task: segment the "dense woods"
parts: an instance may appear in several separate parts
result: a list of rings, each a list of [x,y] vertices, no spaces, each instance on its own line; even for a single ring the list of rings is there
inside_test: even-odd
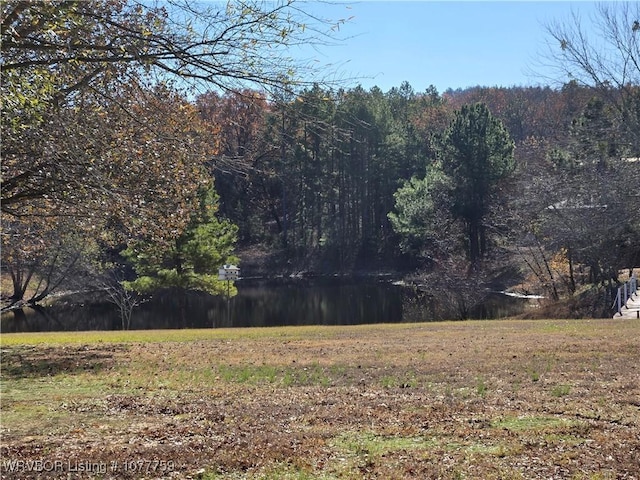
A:
[[[344,272],[401,268],[438,269],[441,276],[486,269],[494,270],[521,263],[540,283],[541,289],[553,296],[576,292],[576,283],[597,285],[617,280],[618,270],[638,264],[638,222],[631,213],[637,208],[639,177],[635,149],[623,139],[623,127],[606,108],[600,90],[570,83],[557,90],[547,87],[475,88],[438,94],[434,89],[417,93],[406,83],[385,93],[377,89],[326,90],[317,86],[303,91],[284,105],[270,103],[257,94],[206,95],[197,99],[200,110],[206,120],[234,127],[221,130],[221,154],[214,160],[216,187],[221,195],[221,211],[239,227],[239,245],[242,251],[259,245],[283,271]]]
[[[626,66],[623,78],[590,61],[575,42],[584,37],[555,25],[548,29],[559,41],[558,66],[576,64],[594,75],[551,87],[476,87],[460,90],[416,92],[408,82],[389,90],[297,82],[287,76],[291,69],[257,53],[280,36],[281,48],[299,41],[306,25],[281,14],[291,5],[284,3],[264,12],[249,4],[245,10],[226,9],[224,27],[206,43],[189,37],[190,28],[176,32],[165,9],[107,0],[100,2],[7,2],[2,8],[2,157],[2,269],[13,291],[1,291],[8,305],[40,301],[57,288],[75,289],[74,282],[97,285],[112,293],[119,285],[142,292],[170,286],[220,293],[215,274],[221,264],[240,259],[250,271],[261,273],[267,265],[276,273],[372,273],[390,270],[432,280],[434,288],[464,292],[462,285],[520,286],[559,300],[616,283],[620,270],[640,266],[640,137],[640,97],[637,8],[602,9],[603,18],[620,29],[618,66]],[[194,78],[205,82],[197,92],[185,91],[180,81]],[[200,22],[221,18],[200,12]],[[602,300],[594,314],[604,313]]]

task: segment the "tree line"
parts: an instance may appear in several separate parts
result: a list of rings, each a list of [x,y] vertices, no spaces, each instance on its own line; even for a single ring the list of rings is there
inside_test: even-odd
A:
[[[384,93],[380,88],[345,87],[318,80],[286,56],[286,49],[300,42],[329,39],[334,23],[308,16],[296,2],[241,2],[226,7],[171,3],[169,7],[120,0],[93,2],[4,2],[2,9],[2,269],[5,306],[37,303],[57,289],[78,284],[99,286],[119,307],[136,305],[130,292],[150,292],[169,287],[221,293],[217,267],[261,251],[261,263],[289,273],[303,271],[351,273],[392,268],[416,272],[444,291],[489,281],[524,264],[544,292],[553,297],[579,292],[583,286],[616,282],[620,269],[637,266],[640,247],[637,210],[640,148],[640,76],[637,34],[638,5],[603,5],[599,14],[618,55],[612,65],[588,45],[579,25],[551,24],[547,33],[559,43],[551,55],[557,66],[572,71],[573,79],[558,87],[477,87],[440,93],[433,87],[418,93],[406,82]]]
[[[571,82],[556,90],[549,87],[473,88],[439,94],[434,88],[418,93],[407,83],[383,93],[379,88],[335,90],[312,87],[286,102],[271,103],[254,92],[202,96],[196,101],[204,118],[220,125],[221,150],[215,160],[216,189],[222,194],[221,210],[239,227],[239,246],[260,245],[303,270],[346,271],[396,265],[450,268],[454,264],[465,272],[498,257],[523,257],[552,292],[567,282],[575,292],[577,264],[589,283],[599,284],[617,278],[617,270],[637,264],[637,218],[627,212],[637,204],[637,144],[599,89]],[[534,267],[536,262],[548,263],[559,254],[568,271]]]

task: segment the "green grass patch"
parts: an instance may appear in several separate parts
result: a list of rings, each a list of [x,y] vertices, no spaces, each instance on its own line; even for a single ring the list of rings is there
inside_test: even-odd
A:
[[[561,397],[569,395],[571,388],[571,386],[567,384],[561,384],[553,387],[551,391],[551,395],[555,397]]]
[[[568,434],[549,433],[543,436],[544,441],[549,445],[553,445],[576,446],[581,445],[587,442],[588,438],[580,436],[576,436]]]
[[[326,327],[314,327],[292,327],[229,329],[192,329],[158,330],[104,331],[58,332],[15,333],[3,334],[0,338],[1,347],[16,345],[30,345],[95,344],[148,343],[177,342],[189,342],[203,340],[224,340],[279,337],[288,338],[311,335],[315,332],[321,333]]]
[[[74,375],[61,374],[51,377],[17,379],[9,381],[3,381],[0,388],[4,403],[10,401],[32,401],[36,402],[48,399],[54,400],[68,398],[84,398],[104,395],[105,391],[109,389],[108,382],[103,378],[98,380],[92,374]]]
[[[31,378],[3,381],[1,390],[2,400],[2,427],[15,434],[20,433],[24,435],[40,435],[44,431],[54,434],[62,434],[77,424],[91,423],[97,418],[103,421],[104,395],[110,392],[110,388],[101,380],[90,374],[76,375],[60,374],[52,377]]]
[[[434,444],[422,437],[415,437],[393,436],[381,435],[370,432],[346,432],[332,440],[332,445],[336,448],[348,454],[359,456],[364,455],[378,457],[395,451],[404,450],[422,449]]]
[[[518,453],[522,450],[522,446],[517,443],[512,443],[508,445],[504,443],[493,444],[475,443],[467,445],[461,447],[463,451],[468,454],[473,454],[493,456],[502,458],[511,456]]]
[[[330,339],[342,336],[356,336],[361,332],[378,332],[419,329],[431,324],[384,324],[341,326],[311,325],[303,326],[255,327],[235,328],[189,329],[133,330],[98,331],[3,333],[0,337],[0,347],[20,345],[58,345],[77,344],[90,345],[113,344],[180,342],[187,342],[213,340],[227,340],[262,339],[269,340],[280,339],[285,340]],[[454,326],[457,322],[439,322],[438,327]]]
[[[256,365],[248,364],[230,365],[220,364],[207,376],[210,381],[221,381],[229,383],[248,384],[272,384],[284,386],[300,386],[305,385],[328,386],[333,382],[333,377],[340,374],[341,367],[323,367],[317,364],[294,366]],[[192,373],[191,383],[203,383],[196,380],[197,374]]]
[[[326,387],[330,385],[332,381],[331,377],[327,373],[326,369],[316,364],[313,364],[308,366],[292,368],[288,366],[285,370],[285,374],[283,379],[283,383],[285,386],[306,385],[318,385]]]
[[[455,334],[461,322],[433,322],[429,323],[357,325],[353,326],[298,326],[208,329],[181,329],[110,331],[53,332],[3,333],[0,337],[0,346],[25,345],[42,345],[128,343],[188,342],[202,340],[267,339],[279,338],[291,340],[314,338],[324,338],[329,339],[346,335],[357,335],[361,332],[395,332],[405,330],[409,336],[412,330],[429,330],[440,335]],[[465,329],[484,331],[510,332],[519,330],[547,334],[552,333],[587,337],[601,335],[601,321],[597,320],[514,320],[497,320],[465,321],[463,325]],[[640,327],[640,320],[630,319],[615,327],[635,331]]]
[[[255,473],[247,473],[241,474],[240,472],[220,473],[210,470],[204,469],[196,474],[193,478],[197,480],[237,480],[241,479],[250,480],[336,480],[338,477],[328,474],[321,473],[307,468],[303,468],[284,462],[280,462],[264,468],[263,472]]]
[[[412,371],[408,371],[398,375],[383,375],[380,379],[380,383],[383,388],[413,388],[417,387],[420,383],[416,374]]]
[[[544,374],[546,374],[552,371],[554,364],[554,359],[544,354],[543,356],[533,359],[530,363],[526,368],[527,373],[532,382],[538,382]]]
[[[217,370],[218,378],[226,382],[241,383],[250,383],[254,384],[261,383],[274,383],[278,378],[282,378],[282,374],[277,367],[270,365],[218,365]]]
[[[500,457],[507,457],[520,452],[522,447],[519,443],[507,444],[502,442],[494,443],[485,443],[471,440],[461,442],[449,436],[436,437],[383,435],[370,432],[347,432],[335,438],[331,443],[332,447],[342,452],[349,457],[378,459],[394,452],[405,451],[423,451],[425,455],[429,452],[462,452],[466,455],[482,455]]]
[[[575,422],[567,419],[551,417],[546,417],[525,416],[521,417],[505,417],[491,423],[491,427],[505,429],[514,432],[538,431],[547,430],[561,429],[573,426]]]
[[[484,397],[486,396],[488,389],[488,387],[483,377],[479,377],[477,378],[476,387],[476,392],[479,396]]]

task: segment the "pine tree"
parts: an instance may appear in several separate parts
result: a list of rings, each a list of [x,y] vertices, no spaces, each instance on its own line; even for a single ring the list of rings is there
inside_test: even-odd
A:
[[[189,227],[171,243],[161,246],[154,244],[140,242],[130,246],[123,252],[123,256],[131,262],[138,276],[134,281],[124,283],[127,288],[145,293],[165,288],[176,288],[201,291],[214,295],[227,294],[227,283],[218,279],[218,270],[223,264],[238,263],[238,259],[232,255],[237,235],[237,227],[228,220],[218,218],[216,214],[218,210],[218,196],[212,188],[202,193],[199,211],[191,219]],[[231,293],[235,295],[235,288]]]
[[[514,143],[505,127],[497,118],[493,117],[485,104],[477,103],[473,105],[465,105],[458,112],[444,135],[440,155],[440,159],[443,170],[451,179],[453,201],[451,211],[454,217],[464,222],[469,260],[474,263],[486,255],[488,249],[487,238],[487,227],[485,220],[490,211],[495,188],[499,181],[514,171],[515,167],[514,153]]]

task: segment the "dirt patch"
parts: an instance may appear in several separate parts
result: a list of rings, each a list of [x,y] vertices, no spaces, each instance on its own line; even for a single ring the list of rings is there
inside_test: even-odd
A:
[[[48,376],[53,376],[64,373],[70,374],[80,372],[97,371],[114,366],[114,353],[127,349],[122,345],[97,346],[87,345],[82,346],[40,347],[21,346],[17,347],[4,347],[0,353],[2,378],[18,378]]]
[[[251,336],[200,341],[71,347],[15,347],[3,367],[1,478],[498,478],[614,478],[637,479],[640,468],[640,364],[639,322],[593,321],[515,321],[302,329],[265,329]],[[54,365],[51,371],[39,366],[49,357]]]

